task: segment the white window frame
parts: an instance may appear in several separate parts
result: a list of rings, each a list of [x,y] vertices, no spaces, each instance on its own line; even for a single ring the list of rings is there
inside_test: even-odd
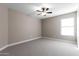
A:
[[[61,35],[68,36],[74,36],[74,26],[75,22],[74,21],[74,17],[71,17],[67,18],[61,19]]]

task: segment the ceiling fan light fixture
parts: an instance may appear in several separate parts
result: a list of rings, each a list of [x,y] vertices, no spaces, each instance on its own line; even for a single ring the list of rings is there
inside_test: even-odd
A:
[[[41,8],[36,10],[36,12],[40,13],[38,14],[37,15],[47,16],[45,15],[49,14],[52,14],[52,12],[51,12],[49,7],[43,7],[45,6],[41,7]]]
[[[44,16],[42,15],[46,15],[46,13],[44,11],[41,15]]]

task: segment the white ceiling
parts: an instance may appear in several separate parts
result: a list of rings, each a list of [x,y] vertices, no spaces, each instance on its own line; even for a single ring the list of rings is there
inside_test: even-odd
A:
[[[78,6],[78,4],[72,3],[50,3],[46,4],[45,2],[45,4],[41,3],[9,3],[4,5],[8,6],[7,7],[12,9],[20,11],[27,14],[28,15],[33,16],[31,17],[35,17],[41,19],[42,19],[55,16],[67,13],[72,12],[77,10]],[[50,9],[50,11],[54,12],[50,15],[44,16],[41,15],[39,16],[38,17],[37,12],[35,12],[35,10],[41,7],[45,6],[43,7],[49,7]]]

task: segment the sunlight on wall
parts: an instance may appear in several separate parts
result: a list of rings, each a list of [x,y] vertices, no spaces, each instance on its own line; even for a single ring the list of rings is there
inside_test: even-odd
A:
[[[70,36],[74,36],[74,18],[73,17],[71,18],[61,19],[61,35]]]

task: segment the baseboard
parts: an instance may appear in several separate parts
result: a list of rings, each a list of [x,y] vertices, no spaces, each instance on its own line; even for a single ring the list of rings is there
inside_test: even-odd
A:
[[[50,39],[57,39],[55,38],[47,37],[43,37],[43,38]]]
[[[3,46],[1,49],[0,47],[0,51],[1,51],[7,48],[9,46],[7,45]]]
[[[45,37],[42,38],[47,39],[57,40],[57,38]]]
[[[38,37],[36,38],[30,39],[18,42],[9,44],[4,46],[1,48],[0,47],[0,51],[1,51],[9,47],[20,44],[31,41],[41,38],[42,37]]]
[[[42,37],[38,37],[36,38],[30,39],[18,42],[14,43],[8,44],[8,48],[9,47],[20,44],[24,43],[35,40],[40,38]]]
[[[56,41],[60,41],[70,43],[74,44],[76,43],[70,40],[66,40],[54,38],[48,37],[44,37],[42,38],[49,39]]]

